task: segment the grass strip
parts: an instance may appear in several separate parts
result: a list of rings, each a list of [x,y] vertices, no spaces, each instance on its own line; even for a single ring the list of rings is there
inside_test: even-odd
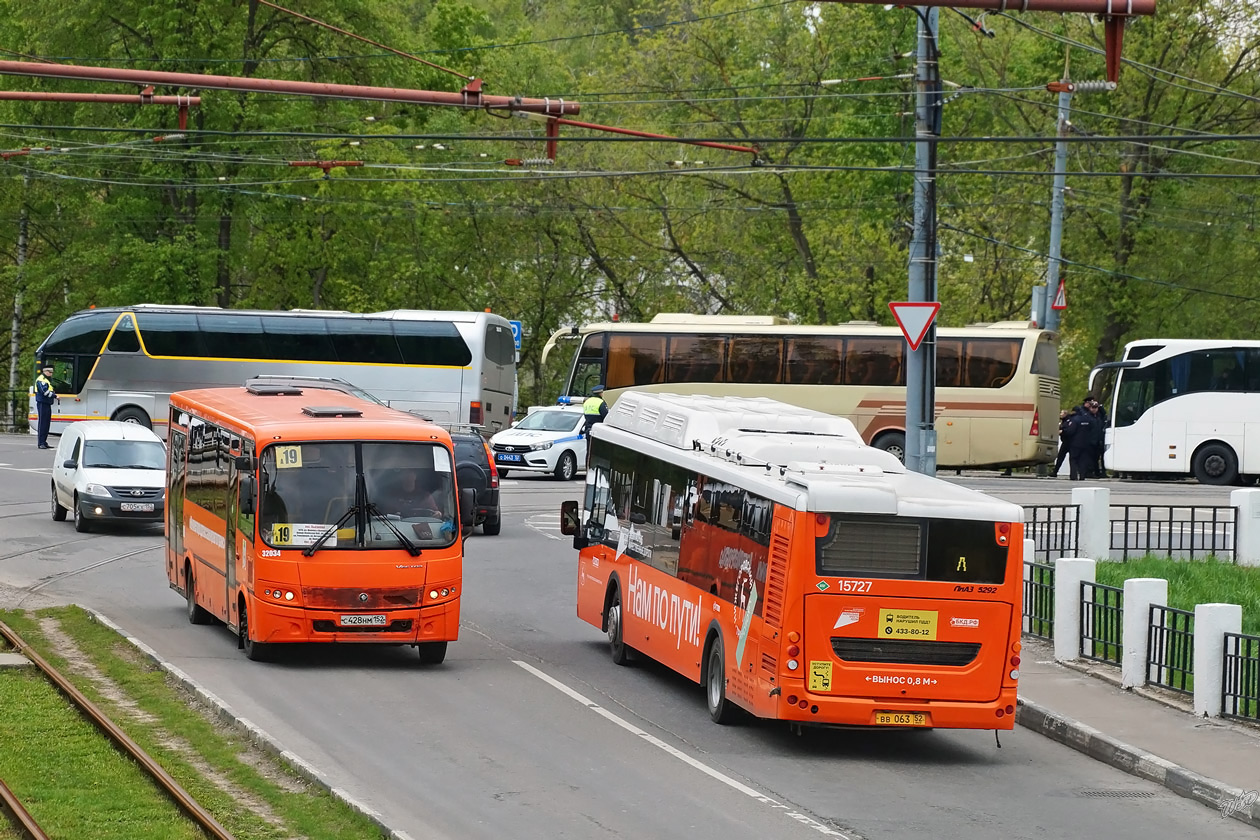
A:
[[[1168,606],[1192,612],[1198,603],[1228,603],[1242,605],[1242,633],[1260,636],[1260,568],[1241,566],[1211,557],[1203,560],[1178,560],[1165,557],[1148,556],[1124,562],[1104,561],[1096,565],[1096,582],[1121,588],[1124,581],[1133,578],[1162,578],[1168,580]]]
[[[299,777],[199,705],[187,691],[113,630],[97,622],[85,611],[74,606],[29,613],[0,613],[0,620],[6,621],[171,774],[179,784],[239,840],[286,840],[297,836],[314,840],[356,840],[381,838],[381,829],[327,792]],[[39,619],[51,618],[124,698],[105,696],[100,685],[70,662],[39,628]],[[96,836],[89,832],[64,836]]]

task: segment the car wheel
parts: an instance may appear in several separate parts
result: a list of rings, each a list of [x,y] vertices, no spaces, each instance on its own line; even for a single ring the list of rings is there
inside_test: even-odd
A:
[[[444,641],[442,642],[433,642],[421,643],[417,645],[421,665],[435,665],[440,664],[444,661],[447,651],[448,643]]]
[[[112,419],[121,422],[130,423],[144,426],[151,429],[152,425],[150,417],[143,410],[133,407],[125,407],[117,412]]]
[[[90,531],[91,525],[87,518],[83,516],[79,499],[76,492],[73,498],[73,520],[76,530],[81,533]]]
[[[555,479],[567,481],[572,480],[576,473],[576,459],[572,451],[567,450],[561,454],[554,473]]]
[[[496,535],[500,534],[501,528],[501,513],[495,512],[492,517],[488,515],[482,526],[484,535]]]
[[[68,512],[60,503],[57,494],[55,484],[53,484],[51,494],[51,515],[53,520],[60,522],[65,520]]]
[[[716,723],[724,725],[734,722],[738,715],[737,707],[726,697],[726,679],[723,648],[721,638],[715,636],[710,647],[706,680],[706,698],[711,719]]]

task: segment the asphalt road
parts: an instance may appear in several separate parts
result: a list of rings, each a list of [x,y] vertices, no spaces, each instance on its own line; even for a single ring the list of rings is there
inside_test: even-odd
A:
[[[97,608],[315,767],[334,783],[412,838],[719,838],[729,840],[831,836],[877,840],[1059,838],[1254,837],[1251,828],[1020,728],[1002,735],[1000,750],[991,732],[807,732],[799,736],[773,722],[720,727],[710,723],[700,688],[650,663],[622,669],[611,663],[600,632],[575,618],[575,553],[557,531],[559,501],[578,497],[582,485],[516,474],[504,484],[504,531],[497,537],[475,536],[468,542],[461,635],[441,667],[421,669],[411,648],[303,647],[268,665],[248,662],[224,627],[191,627],[162,570],[161,529],[82,534],[49,518],[49,454],[35,449],[32,437],[0,436],[0,581],[32,594],[10,593],[0,605],[50,598]],[[943,476],[1025,504],[1066,501],[1072,484],[1064,480],[978,477]],[[1131,498],[1167,498],[1154,504],[1223,504],[1228,492],[1194,485],[1109,484]]]

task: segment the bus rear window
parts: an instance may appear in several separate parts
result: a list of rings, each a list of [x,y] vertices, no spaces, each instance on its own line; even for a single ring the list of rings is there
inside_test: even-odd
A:
[[[994,521],[933,519],[909,520],[905,518],[832,514],[828,533],[816,539],[816,565],[819,576],[864,577],[914,579],[943,582],[1004,583],[1006,574],[1007,548],[997,543]]]

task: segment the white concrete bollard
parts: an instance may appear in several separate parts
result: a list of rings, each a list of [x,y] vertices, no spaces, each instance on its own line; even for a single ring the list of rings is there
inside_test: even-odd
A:
[[[1129,688],[1140,687],[1146,684],[1147,665],[1149,648],[1150,605],[1167,606],[1168,581],[1164,579],[1148,578],[1134,578],[1124,581],[1123,595],[1121,679],[1122,687]]]
[[[1081,617],[1081,581],[1095,582],[1096,562],[1093,558],[1060,558],[1055,563],[1054,648],[1056,661],[1075,661],[1080,657],[1081,641],[1080,625]]]
[[[1194,681],[1193,696],[1194,714],[1207,717],[1219,717],[1221,712],[1222,673],[1225,649],[1224,633],[1241,633],[1242,609],[1241,605],[1212,603],[1196,605],[1194,612],[1195,616],[1193,644],[1193,672]]]
[[[1230,493],[1230,505],[1237,509],[1235,539],[1236,550],[1235,561],[1238,565],[1249,566],[1260,565],[1260,489],[1237,489]]]
[[[1073,489],[1071,495],[1071,504],[1079,506],[1077,522],[1077,556],[1099,560],[1110,559],[1110,488],[1080,487]]]

